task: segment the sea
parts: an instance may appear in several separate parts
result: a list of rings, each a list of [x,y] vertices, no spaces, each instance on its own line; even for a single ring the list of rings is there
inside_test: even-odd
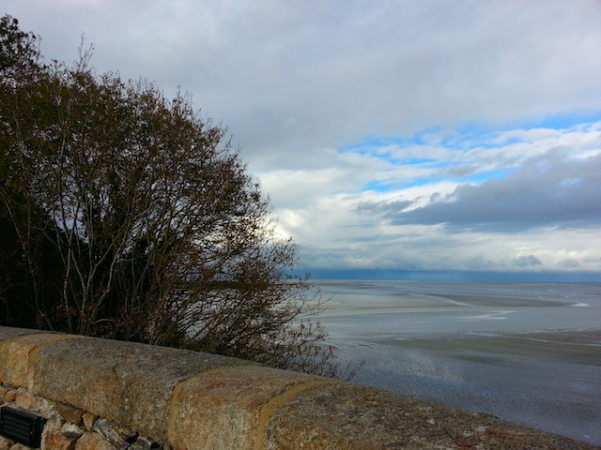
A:
[[[319,317],[337,350],[341,367],[349,364],[357,371],[351,381],[475,412],[489,413],[501,419],[526,425],[601,446],[601,283],[498,283],[313,280],[314,288],[328,302]]]

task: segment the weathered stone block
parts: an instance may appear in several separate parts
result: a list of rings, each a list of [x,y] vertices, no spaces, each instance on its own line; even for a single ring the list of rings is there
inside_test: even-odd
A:
[[[10,448],[14,443],[11,441],[1,436],[0,437],[0,450],[9,450]]]
[[[65,436],[69,438],[79,439],[84,433],[85,431],[80,427],[76,425],[69,422],[65,422],[62,426],[61,429],[61,433]]]
[[[60,415],[57,411],[56,405],[43,398],[34,395],[21,389],[16,392],[15,404],[21,408],[39,414],[47,420],[62,420]]]
[[[9,403],[14,402],[16,398],[16,390],[8,388],[9,387],[0,387],[0,403],[4,402]]]
[[[74,450],[77,442],[77,437],[68,436],[60,432],[51,432],[46,435],[43,444],[43,448],[46,450]]]
[[[40,349],[33,364],[35,374],[32,391],[38,395],[69,404],[98,416],[134,429],[160,442],[166,436],[170,402],[173,389],[178,383],[204,371],[224,366],[240,366],[253,364],[246,361],[215,355],[133,343],[90,338],[82,338],[65,343],[60,343]]]
[[[69,335],[44,333],[35,333],[26,335],[15,333],[16,337],[6,338],[7,333],[5,327],[0,327],[0,332],[4,334],[4,339],[0,341],[0,360],[3,362],[0,366],[0,382],[17,386],[21,386],[30,389],[30,384],[31,355],[34,350],[41,347],[50,346],[58,342],[78,339],[81,337]]]
[[[78,408],[73,407],[65,404],[60,403],[56,405],[58,413],[66,420],[71,423],[75,425],[83,425],[83,417],[84,411]]]
[[[171,416],[169,424],[169,435],[174,449],[212,449],[253,450],[261,447],[263,423],[261,412],[269,402],[286,391],[295,387],[319,384],[331,384],[333,381],[324,378],[257,366],[248,366],[213,370],[181,383],[175,390],[171,406]]]
[[[75,450],[118,450],[118,449],[105,440],[102,436],[96,433],[91,432],[87,432],[76,442]]]
[[[41,403],[40,399],[27,392],[21,392],[17,392],[15,401],[17,406],[27,410],[36,411],[40,410]]]

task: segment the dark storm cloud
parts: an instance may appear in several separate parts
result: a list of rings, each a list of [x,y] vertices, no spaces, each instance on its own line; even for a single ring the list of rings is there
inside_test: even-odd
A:
[[[513,261],[513,264],[518,267],[531,267],[541,265],[542,263],[539,258],[533,255],[529,255],[527,256],[521,256],[517,258]]]
[[[601,219],[601,154],[584,159],[571,159],[561,155],[560,151],[552,151],[540,157],[529,160],[516,172],[504,179],[492,179],[477,185],[461,185],[451,194],[426,206],[404,212],[397,212],[407,203],[391,204],[380,207],[385,208],[385,215],[395,224],[445,224],[450,228],[483,230],[505,232],[514,232],[532,228],[553,226],[560,227],[576,227],[597,226]]]

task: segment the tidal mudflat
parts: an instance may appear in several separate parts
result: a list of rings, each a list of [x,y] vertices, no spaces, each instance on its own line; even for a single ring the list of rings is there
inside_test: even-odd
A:
[[[337,347],[343,362],[364,362],[353,381],[473,411],[490,413],[502,419],[524,424],[601,446],[601,285],[585,283],[471,283],[447,282],[315,281],[323,296],[331,299],[320,318]]]

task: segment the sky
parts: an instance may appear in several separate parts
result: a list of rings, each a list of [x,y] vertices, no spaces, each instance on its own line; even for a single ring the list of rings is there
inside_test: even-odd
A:
[[[200,114],[226,126],[249,171],[270,198],[279,237],[293,237],[299,248],[298,270],[335,277],[401,276],[405,273],[473,274],[475,281],[500,272],[525,280],[546,274],[548,279],[601,279],[601,0],[327,0],[51,0],[0,0],[1,11],[19,19],[21,29],[41,35],[44,58],[70,62],[76,60],[82,37],[95,48],[92,64],[99,73],[114,71],[124,78],[153,80],[170,98],[180,89],[189,93]]]

